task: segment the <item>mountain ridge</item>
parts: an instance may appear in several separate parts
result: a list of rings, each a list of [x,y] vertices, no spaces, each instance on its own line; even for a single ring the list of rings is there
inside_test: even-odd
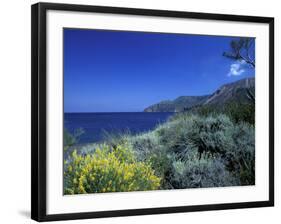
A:
[[[151,105],[144,109],[144,112],[180,112],[191,108],[197,106],[207,105],[218,106],[222,106],[227,103],[233,101],[238,101],[242,103],[246,103],[250,102],[249,92],[254,96],[255,88],[255,77],[249,77],[251,78],[246,78],[238,80],[234,82],[228,83],[222,85],[215,91],[212,94],[199,96],[180,96],[173,100],[163,100],[158,103]]]

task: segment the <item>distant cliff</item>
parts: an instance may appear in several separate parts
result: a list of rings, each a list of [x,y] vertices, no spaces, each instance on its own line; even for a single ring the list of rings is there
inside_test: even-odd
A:
[[[251,101],[255,94],[255,77],[251,78],[247,78],[223,85],[219,88],[213,93],[209,95],[199,96],[181,96],[173,100],[165,100],[150,106],[144,109],[144,112],[180,112],[191,108],[196,106],[205,105],[210,105],[221,106],[228,102],[233,102],[233,101],[242,103],[246,103]]]
[[[205,95],[207,96],[181,96],[173,100],[162,101],[158,103],[148,107],[145,110],[144,108],[144,112],[179,112],[190,108],[195,106],[200,105],[206,101],[208,99],[209,95]]]

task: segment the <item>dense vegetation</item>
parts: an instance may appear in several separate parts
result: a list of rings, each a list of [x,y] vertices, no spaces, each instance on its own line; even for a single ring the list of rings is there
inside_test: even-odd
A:
[[[78,152],[74,150],[65,160],[64,190],[66,194],[125,191],[164,189],[173,189],[207,187],[217,187],[255,184],[255,153],[254,104],[246,104],[240,105],[233,103],[219,109],[208,107],[201,107],[191,111],[178,113],[153,131],[136,135],[125,134],[117,136],[110,136],[105,143],[92,145]],[[67,140],[64,147],[68,145]]]
[[[254,125],[255,123],[255,104],[253,103],[244,103],[230,102],[226,104],[219,107],[212,105],[206,105],[198,107],[194,107],[190,109],[185,111],[185,113],[192,114],[197,114],[206,117],[212,114],[224,114],[227,116],[235,123],[245,122]]]
[[[87,156],[77,155],[76,151],[73,151],[71,159],[65,162],[65,186],[64,190],[65,194],[78,194],[87,193],[132,191],[143,190],[151,190],[158,189],[160,184],[160,178],[154,175],[154,171],[151,169],[150,164],[143,162],[138,162],[135,157],[130,147],[125,144],[113,148],[107,145],[103,145],[101,148],[97,148],[93,154],[88,154]]]

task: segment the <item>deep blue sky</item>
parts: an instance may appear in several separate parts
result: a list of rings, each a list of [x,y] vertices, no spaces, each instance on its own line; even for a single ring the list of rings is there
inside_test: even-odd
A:
[[[173,99],[184,95],[188,96],[210,94],[223,84],[254,75],[254,70],[244,65],[221,56],[223,52],[229,50],[229,43],[233,38],[229,37],[150,33],[138,32],[91,30],[73,29],[64,29],[64,112],[126,112],[141,111],[148,106],[163,100]]]

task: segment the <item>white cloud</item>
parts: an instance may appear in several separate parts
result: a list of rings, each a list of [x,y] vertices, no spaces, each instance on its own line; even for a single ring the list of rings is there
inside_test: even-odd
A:
[[[243,72],[244,74],[245,70],[244,68],[243,70],[243,65],[246,63],[243,61],[239,62],[238,62],[231,64],[229,73],[228,74],[229,78],[231,76],[238,76],[242,75]]]

